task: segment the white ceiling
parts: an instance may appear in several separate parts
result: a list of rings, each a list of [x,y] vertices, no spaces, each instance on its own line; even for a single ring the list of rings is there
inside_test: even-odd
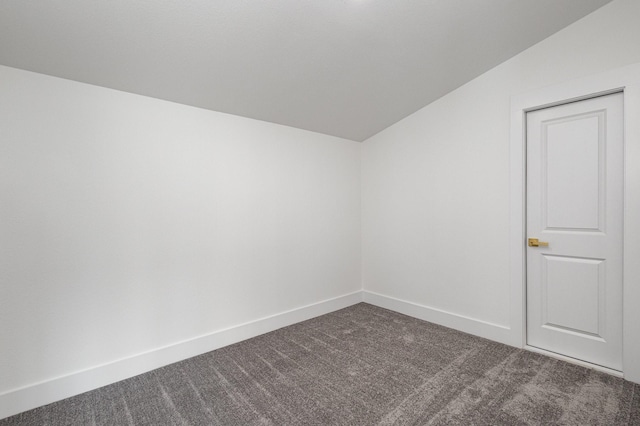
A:
[[[75,0],[47,1],[1,0],[0,5],[0,64],[200,107],[362,141],[605,4],[611,0],[177,0]]]

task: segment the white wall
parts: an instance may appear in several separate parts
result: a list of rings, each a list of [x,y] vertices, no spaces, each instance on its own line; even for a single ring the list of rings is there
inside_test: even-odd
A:
[[[0,395],[25,386],[67,375],[251,321],[360,290],[360,143],[8,68],[0,66]]]
[[[420,312],[424,318],[510,343],[509,220],[509,155],[510,99],[512,95],[640,61],[640,0],[617,0],[488,72],[364,142],[362,153],[363,287],[379,302]],[[412,308],[400,301],[410,301]]]

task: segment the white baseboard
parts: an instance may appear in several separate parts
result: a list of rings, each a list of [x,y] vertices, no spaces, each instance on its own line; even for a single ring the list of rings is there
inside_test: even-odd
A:
[[[503,343],[513,345],[513,334],[509,327],[484,321],[368,291],[358,291],[249,322],[163,347],[64,376],[55,378],[0,394],[0,419],[7,417],[104,386],[186,359],[284,327],[360,303],[364,302],[423,320]]]
[[[363,293],[363,301],[370,304],[423,320],[502,343],[519,347],[517,343],[514,345],[513,333],[509,327],[449,312],[443,310],[406,301],[369,291],[364,290]]]
[[[349,294],[305,306],[180,342],[64,376],[16,389],[0,394],[0,419],[95,389],[198,355],[272,331],[362,302],[362,292],[358,291]]]

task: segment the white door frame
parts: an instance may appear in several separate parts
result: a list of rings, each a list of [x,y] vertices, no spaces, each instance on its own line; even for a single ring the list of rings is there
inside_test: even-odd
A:
[[[526,234],[526,115],[528,111],[617,92],[624,92],[624,148],[625,152],[624,189],[623,320],[623,376],[629,380],[640,384],[640,63],[522,94],[511,97],[510,172],[510,269],[511,311],[510,316],[511,344],[522,348],[526,347],[526,251],[525,244]]]

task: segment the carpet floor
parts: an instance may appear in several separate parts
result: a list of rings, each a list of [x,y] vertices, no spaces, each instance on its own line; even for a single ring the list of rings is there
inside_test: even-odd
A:
[[[2,420],[0,425],[404,425],[499,425],[640,425],[640,386],[616,377],[466,334],[362,303],[354,306],[183,361],[86,393]]]

